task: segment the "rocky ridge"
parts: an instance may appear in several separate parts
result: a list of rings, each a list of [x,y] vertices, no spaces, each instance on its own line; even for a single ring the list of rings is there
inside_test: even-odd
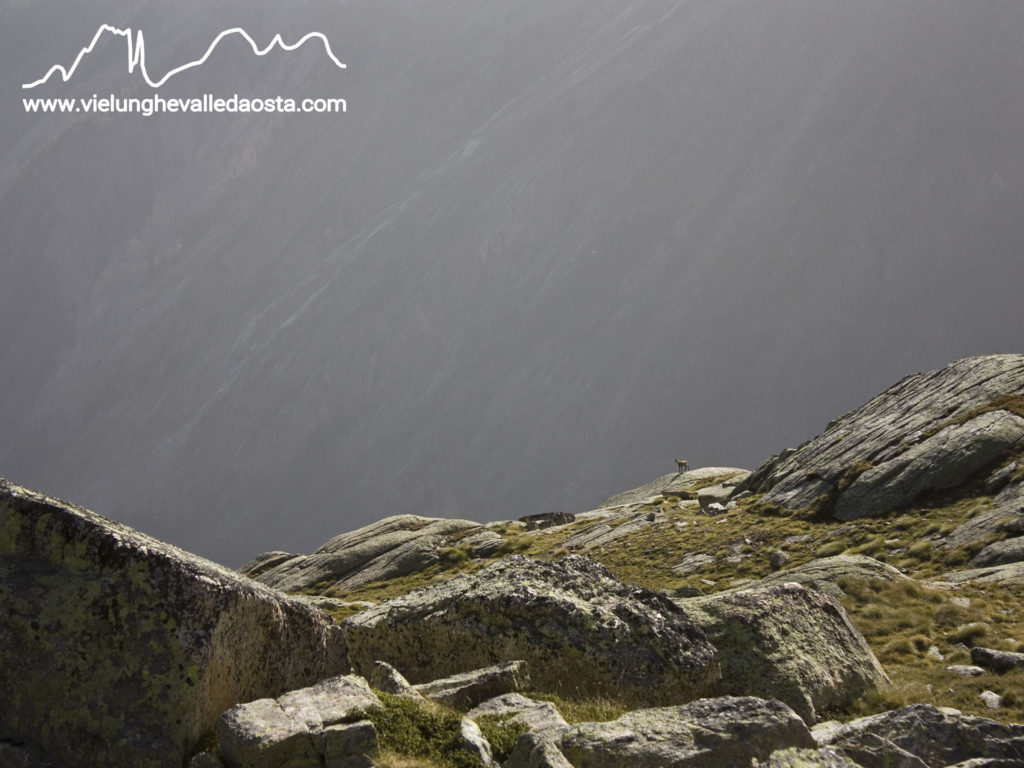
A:
[[[611,498],[597,510],[486,524],[403,515],[334,538],[312,555],[266,552],[241,569],[262,585],[70,505],[6,484],[1,488],[0,553],[4,569],[3,621],[2,669],[62,681],[69,710],[14,696],[0,723],[0,761],[14,766],[159,765],[219,768],[402,765],[407,758],[438,767],[587,768],[594,766],[1004,766],[1021,765],[1024,730],[1024,629],[1013,579],[1020,579],[1024,448],[1017,436],[1024,356],[998,356],[954,363],[941,371],[913,376],[837,421],[799,449],[772,458],[751,474],[729,467],[677,472]],[[109,714],[94,726],[73,705],[101,701]],[[0,691],[17,690],[10,671]],[[181,652],[198,663],[175,667]]]

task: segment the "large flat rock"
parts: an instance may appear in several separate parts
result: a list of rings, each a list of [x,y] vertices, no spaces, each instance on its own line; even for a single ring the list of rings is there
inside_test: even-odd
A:
[[[2,481],[0,489],[0,625],[0,738],[25,742],[30,751],[55,763],[77,767],[179,768],[226,709],[240,702],[276,695],[349,670],[345,641],[340,629],[324,614],[238,574],[85,510]]]
[[[355,669],[367,675],[378,658],[396,666],[412,683],[421,683],[513,659],[526,660],[534,688],[566,695],[601,695],[657,703],[683,702],[697,697],[719,678],[717,654],[702,632],[682,609],[655,592],[623,584],[613,578],[605,568],[581,556],[571,556],[549,564],[514,555],[478,572],[424,588],[365,611],[343,623]]]

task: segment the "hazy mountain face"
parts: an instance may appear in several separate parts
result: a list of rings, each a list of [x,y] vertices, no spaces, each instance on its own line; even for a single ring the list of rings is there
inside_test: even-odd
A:
[[[0,360],[0,472],[233,565],[266,548],[308,550],[337,532],[398,512],[492,518],[592,505],[610,493],[674,468],[673,460],[748,465],[818,432],[825,422],[906,374],[966,355],[1019,350],[1024,272],[1024,58],[1024,6],[1014,0],[987,3],[813,0],[588,0],[140,3],[5,2],[0,13]],[[343,116],[25,115],[20,85],[71,59],[103,23],[144,29],[148,67],[155,75],[199,56],[220,30],[241,25],[259,39],[322,30],[349,69],[335,70],[314,47],[257,59],[237,40],[160,90],[161,95],[315,95],[347,98]],[[128,71],[124,41],[111,39],[90,54],[72,81],[33,89],[37,96],[148,95],[153,91]]]

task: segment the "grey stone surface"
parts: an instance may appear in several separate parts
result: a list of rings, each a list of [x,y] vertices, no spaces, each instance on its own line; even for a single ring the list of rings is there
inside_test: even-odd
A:
[[[401,515],[386,518],[365,527],[334,537],[312,554],[291,559],[258,573],[257,580],[283,591],[295,591],[321,585],[325,588],[351,589],[375,581],[394,578],[427,568],[439,560],[441,550],[448,546],[450,537],[485,532],[485,527],[471,521],[428,518],[412,515]]]
[[[379,747],[377,732],[372,722],[364,720],[359,722],[332,725],[324,727],[322,732],[323,746],[323,768],[372,768],[374,764],[370,757]]]
[[[378,658],[398,666],[412,683],[425,682],[516,658],[527,661],[534,688],[569,695],[607,695],[625,699],[663,703],[691,698],[705,691],[720,676],[716,653],[702,632],[684,612],[658,593],[617,582],[605,568],[583,557],[571,556],[549,564],[514,555],[474,573],[429,586],[361,613],[343,623],[355,668],[369,670]]]
[[[961,525],[946,537],[943,543],[946,547],[953,548],[966,547],[996,536],[1018,536],[1024,533],[1024,482],[1019,482],[1005,488],[993,498],[987,510],[983,511]]]
[[[923,704],[916,704],[880,714],[858,719],[821,733],[814,732],[821,745],[841,743],[855,734],[873,734],[889,741],[920,759],[930,768],[942,768],[958,762],[978,757],[1001,758],[1019,758],[1024,748],[1024,725],[1005,724],[984,718],[963,715],[954,710],[943,709]]]
[[[751,764],[753,768],[861,768],[858,764],[831,748],[812,749],[789,748],[775,751],[766,761],[759,761],[755,758]]]
[[[503,764],[501,768],[576,768],[571,765],[552,740],[543,736],[532,733],[526,733],[521,737],[508,757]]]
[[[368,675],[368,681],[374,689],[405,698],[417,700],[422,700],[423,696],[411,685],[401,673],[388,663],[377,660],[373,665]]]
[[[0,732],[5,738],[23,740],[29,751],[78,768],[180,766],[224,710],[238,703],[283,692],[350,669],[343,636],[332,620],[316,610],[229,570],[80,508],[5,482],[0,483],[0,604],[0,685],[5,701],[0,710]]]
[[[485,716],[505,716],[509,721],[525,724],[530,732],[545,735],[556,735],[567,728],[568,724],[552,703],[529,698],[517,693],[509,693],[484,701],[467,713],[469,717],[476,719]]]
[[[962,677],[978,677],[983,675],[987,672],[982,667],[971,665],[951,665],[946,667],[946,670]]]
[[[1024,449],[1024,419],[1008,411],[998,410],[979,415],[962,424],[951,425],[887,461],[879,463],[860,474],[840,496],[833,515],[840,520],[852,520],[871,515],[877,515],[907,504],[925,492],[956,487],[1009,451]]]
[[[238,573],[253,578],[264,572],[296,558],[303,557],[300,554],[277,551],[271,551],[262,553],[238,569]]]
[[[832,744],[838,751],[854,761],[863,768],[928,768],[927,764],[917,756],[901,748],[891,741],[876,734],[867,732],[852,732]]]
[[[262,699],[235,706],[223,713],[218,724],[217,733],[219,748],[227,768],[279,768],[286,765],[291,768],[320,768],[329,748],[333,761],[338,762],[371,741],[365,726],[352,729],[350,720],[367,709],[380,706],[380,702],[363,677],[343,676],[328,679],[307,688],[289,692],[276,699]],[[337,729],[329,730],[331,726],[343,726]]]
[[[980,647],[973,647],[970,652],[972,661],[977,665],[998,673],[1004,673],[1016,668],[1024,668],[1024,653],[1009,652]]]
[[[757,696],[780,699],[811,724],[822,711],[847,706],[867,692],[889,683],[888,678],[861,634],[853,625],[842,606],[833,598],[794,582],[676,601],[702,628],[719,653],[722,677],[714,689],[715,694]]]
[[[612,496],[603,503],[603,507],[613,507],[639,503],[646,499],[666,492],[676,494],[691,492],[696,484],[716,478],[722,478],[722,482],[739,477],[744,477],[749,474],[748,470],[731,467],[703,467],[687,470],[686,474],[672,473],[661,476],[642,486]]]
[[[707,513],[711,504],[718,504],[724,506],[734,489],[734,486],[727,486],[721,484],[703,488],[697,491],[697,499],[702,510]]]
[[[563,546],[569,550],[584,552],[600,547],[606,546],[621,538],[635,534],[650,526],[655,520],[649,511],[632,511],[623,514],[617,515],[601,520],[574,533],[565,539]]]
[[[575,522],[576,517],[573,513],[557,512],[552,513],[542,513],[524,516],[519,518],[519,521],[526,524],[526,530],[535,530],[561,526]]]
[[[463,717],[460,722],[459,738],[462,749],[477,759],[484,768],[499,768],[494,760],[491,746],[476,723],[470,717]]]
[[[706,565],[713,564],[717,560],[712,556],[702,553],[689,553],[678,563],[672,567],[672,571],[676,573],[687,573],[698,569]]]
[[[853,519],[868,514],[881,514],[930,490],[954,487],[988,469],[1004,451],[1024,449],[1024,421],[1010,412],[995,410],[1003,398],[1024,394],[1024,355],[995,355],[958,361],[942,369],[907,377],[864,405],[831,422],[823,433],[786,456],[770,458],[737,489],[764,493],[763,502],[789,509],[820,508],[833,511],[843,519]]]
[[[1024,561],[1024,535],[992,543],[983,549],[968,562],[970,568],[978,568]]]
[[[517,660],[503,663],[414,686],[414,690],[425,698],[444,704],[455,709],[468,710],[486,700],[502,694],[516,692],[528,689],[530,682],[529,671],[526,662]]]
[[[814,747],[814,742],[804,722],[790,709],[780,702],[747,697],[700,699],[684,706],[639,710],[628,713],[614,721],[602,723],[582,723],[570,728],[556,741],[560,750],[572,766],[587,768],[714,768],[749,765],[754,758],[765,759],[778,749],[789,747]]]
[[[1024,584],[1024,562],[1015,562],[1002,565],[992,566],[981,568],[952,571],[943,575],[943,580],[955,584],[971,582],[990,583]]]

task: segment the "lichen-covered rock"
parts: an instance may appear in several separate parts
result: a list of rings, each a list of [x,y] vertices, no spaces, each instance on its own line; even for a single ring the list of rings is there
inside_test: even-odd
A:
[[[861,634],[853,625],[842,606],[833,598],[796,583],[790,583],[701,597],[676,600],[704,631],[719,653],[722,677],[714,689],[715,693],[776,698],[786,703],[811,724],[823,710],[847,706],[870,690],[888,684],[888,678]]]
[[[571,765],[580,768],[720,768],[724,766],[748,766],[754,758],[765,759],[778,749],[789,747],[815,747],[814,741],[805,723],[789,708],[780,702],[747,697],[699,700],[682,706],[632,711],[612,722],[579,724],[562,733],[556,744]]]
[[[795,450],[768,460],[736,490],[765,493],[762,503],[793,510],[811,508],[828,510],[844,520],[883,513],[909,502],[928,491],[955,487],[989,469],[1005,452],[1024,450],[1024,419],[1007,409],[1014,398],[1024,395],[1024,355],[995,355],[958,361],[940,370],[909,376],[859,408],[830,423],[824,432]]]
[[[369,670],[378,658],[398,666],[412,683],[424,682],[513,659],[525,659],[535,688],[567,695],[602,695],[658,703],[685,701],[701,694],[719,677],[716,653],[701,631],[678,606],[656,592],[620,583],[603,567],[583,557],[571,556],[549,564],[514,555],[473,574],[462,575],[418,590],[361,613],[342,623],[356,670]]]
[[[830,748],[814,749],[788,748],[783,750],[777,750],[765,761],[759,761],[755,758],[752,762],[752,768],[864,768],[840,753]]]
[[[459,710],[467,710],[486,700],[502,694],[522,691],[529,687],[530,680],[527,664],[522,661],[511,661],[414,686],[414,690],[423,697]]]
[[[364,679],[356,676],[343,676],[327,679],[310,687],[290,692],[275,699],[262,699],[235,706],[223,713],[217,728],[219,748],[227,768],[321,768],[328,753],[334,762],[366,754],[376,748],[376,733],[369,721],[358,721],[358,717],[369,708],[382,706]]]
[[[289,690],[350,669],[343,634],[328,616],[222,567],[85,510],[2,481],[0,487],[0,629],[0,735],[25,742],[27,750],[57,763],[77,766],[180,767],[222,712],[237,703]]]
[[[422,570],[439,561],[441,550],[449,545],[452,537],[465,535],[469,532],[485,532],[484,526],[467,520],[426,518],[414,515],[400,515],[386,518],[364,527],[332,538],[312,554],[294,557],[255,574],[254,578],[283,591],[295,591],[320,585],[348,590],[371,582],[395,578]]]
[[[470,710],[467,715],[475,720],[485,716],[494,716],[505,717],[508,721],[526,725],[530,732],[545,735],[556,735],[570,726],[552,703],[529,698],[517,693],[509,693],[487,700]]]
[[[940,768],[974,758],[1019,758],[1024,752],[1024,725],[1005,724],[984,718],[963,715],[955,710],[943,709],[923,704],[916,704],[880,714],[858,719],[815,735],[821,745],[841,744],[855,734],[873,734],[889,741],[920,759],[930,768]]]

